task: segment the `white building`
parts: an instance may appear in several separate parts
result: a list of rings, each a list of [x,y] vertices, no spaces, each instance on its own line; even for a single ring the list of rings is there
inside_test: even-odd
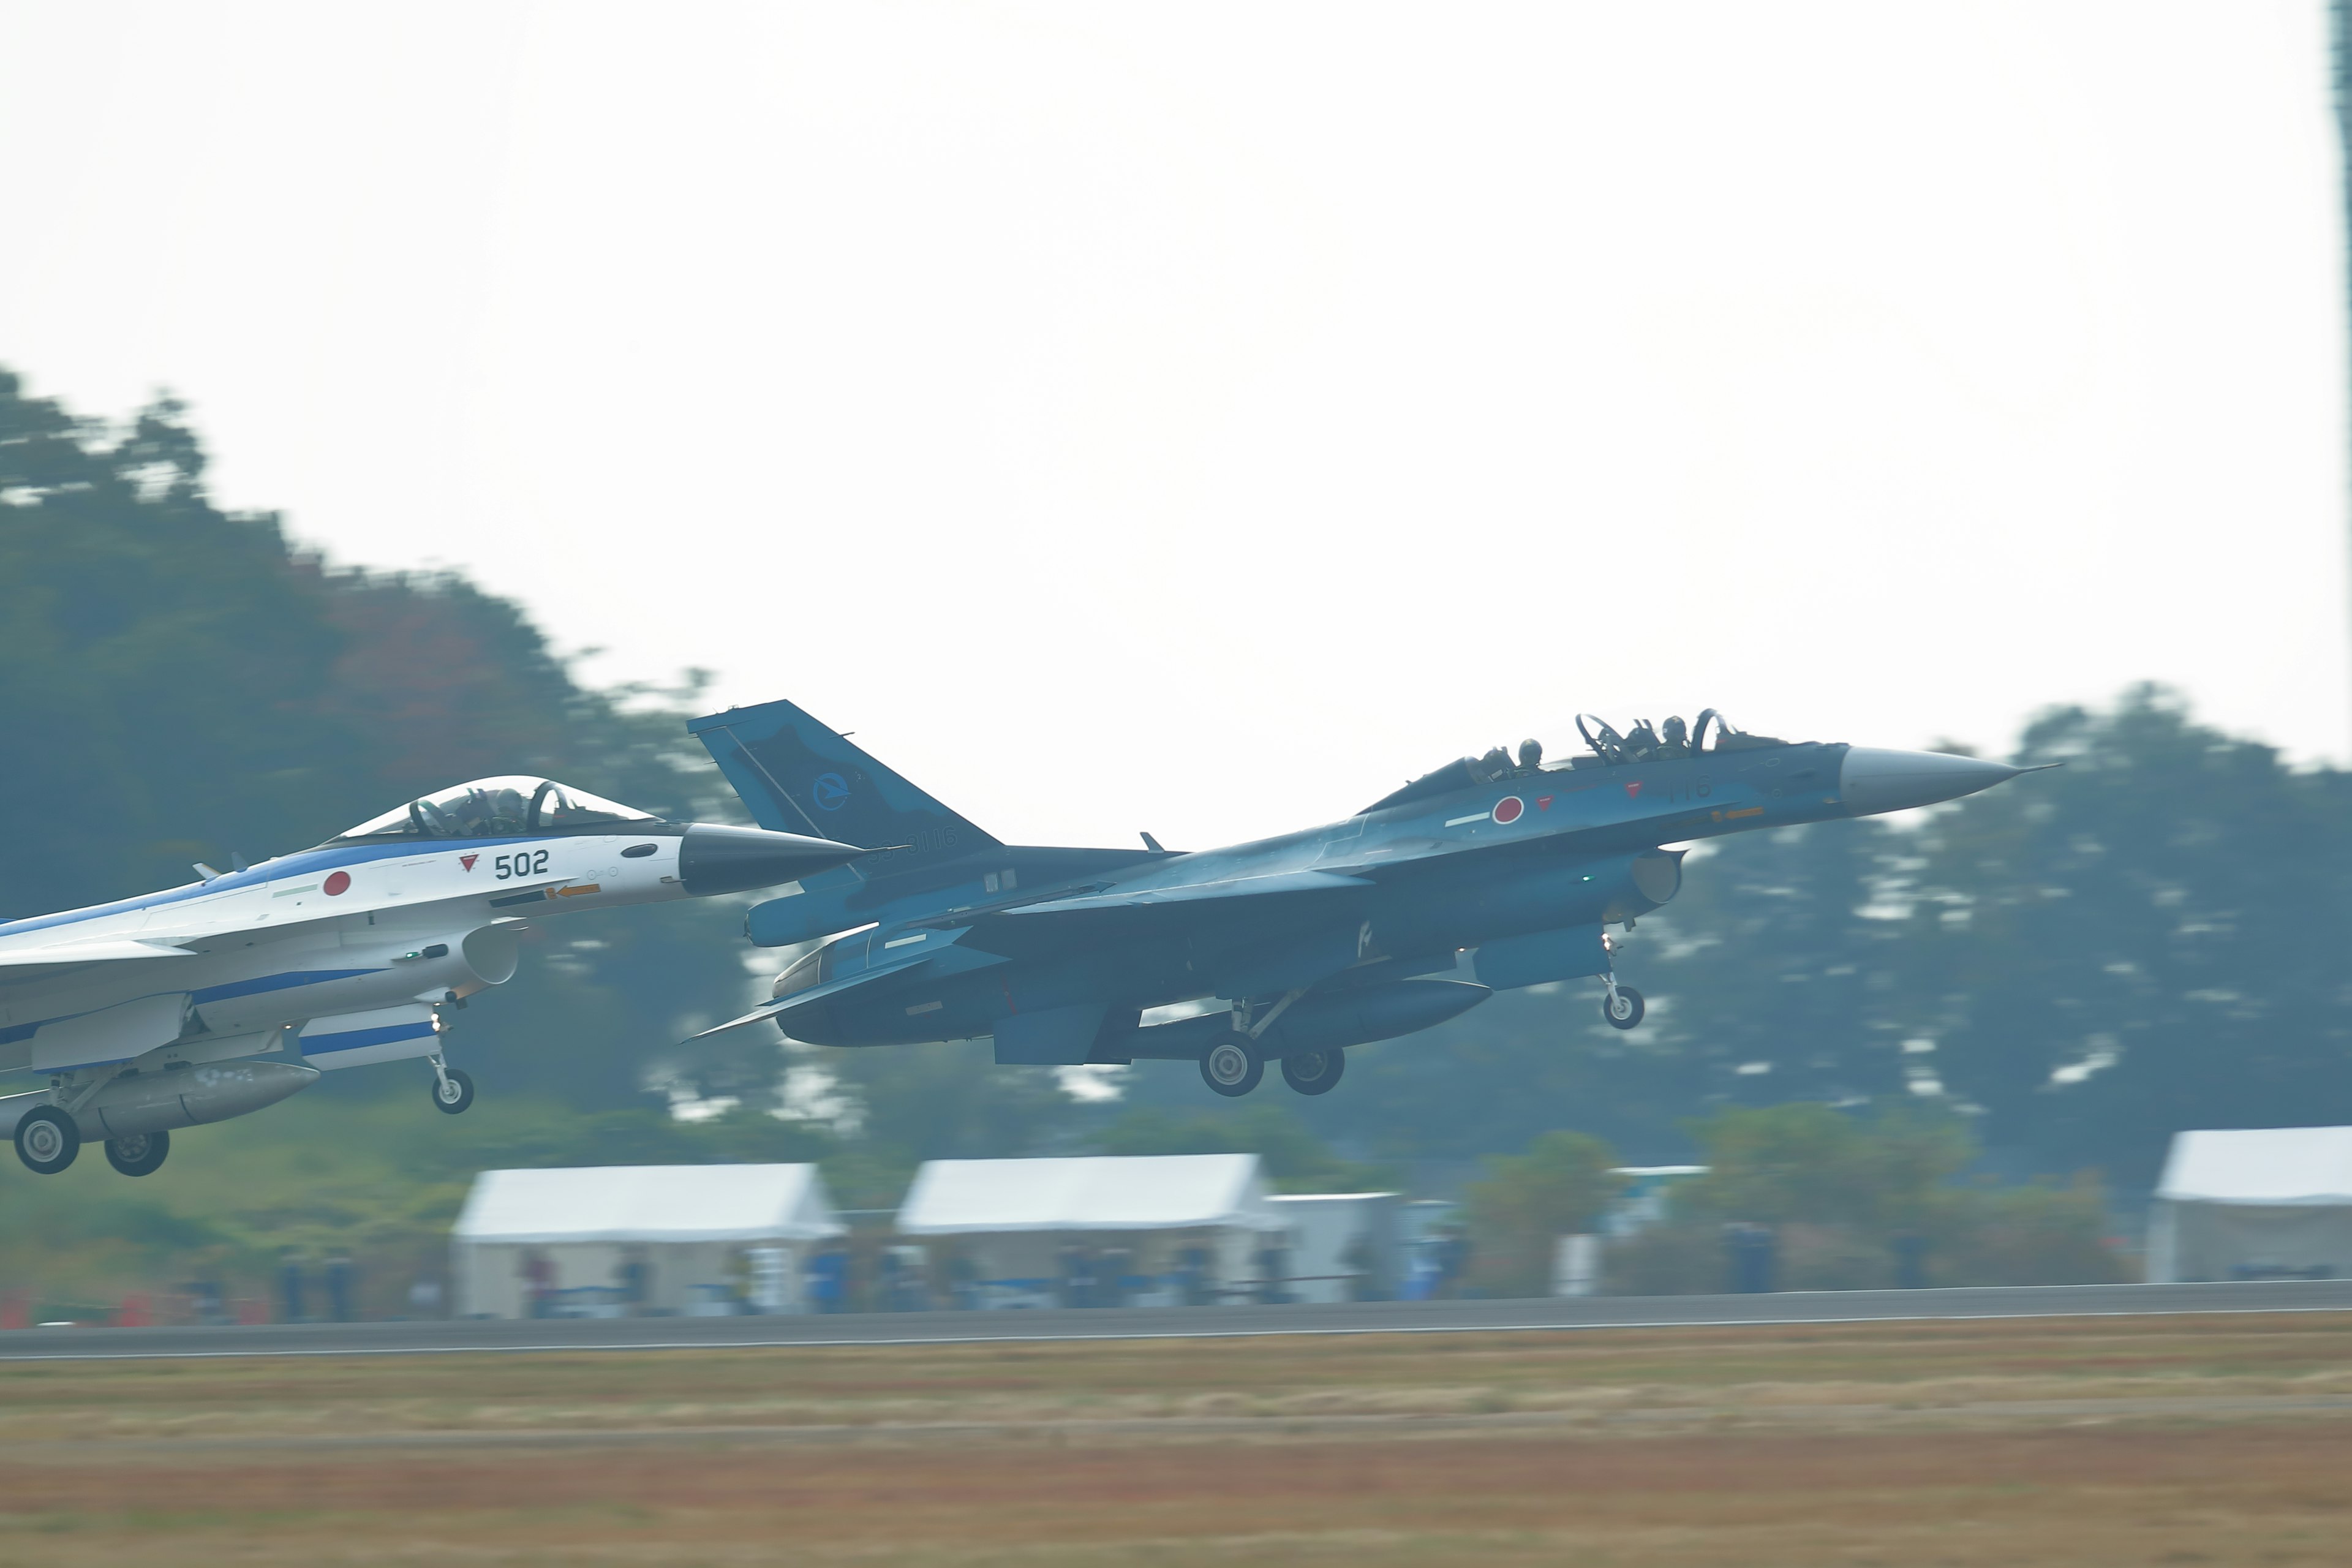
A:
[[[2256,1130],[2200,1130],[2176,1133],[2150,1212],[2147,1255],[2147,1279],[2159,1282],[2284,1277],[2352,1278],[2352,1126]]]
[[[572,1316],[733,1311],[739,1300],[758,1311],[800,1310],[802,1266],[814,1245],[843,1234],[816,1166],[805,1164],[722,1164],[488,1171],[479,1174],[451,1235],[453,1306],[459,1316],[520,1317],[543,1313]]]
[[[1394,1299],[1401,1285],[1402,1258],[1399,1215],[1401,1195],[1393,1193],[1275,1195],[1267,1201],[1288,1229],[1291,1239],[1285,1292],[1295,1301],[1318,1303]]]
[[[953,1304],[993,1308],[1093,1304],[1176,1305],[1189,1301],[1234,1303],[1253,1299],[1262,1288],[1266,1253],[1287,1251],[1286,1224],[1269,1201],[1255,1154],[1211,1154],[932,1161],[921,1166],[897,1218],[898,1233],[929,1243],[934,1278],[948,1284]],[[1072,1275],[1093,1282],[1083,1303],[1070,1303]]]

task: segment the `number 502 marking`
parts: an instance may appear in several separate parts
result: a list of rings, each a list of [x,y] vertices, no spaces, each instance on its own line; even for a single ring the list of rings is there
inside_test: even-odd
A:
[[[496,857],[494,865],[497,880],[545,873],[549,863],[549,850],[541,849],[535,852],[527,851]]]

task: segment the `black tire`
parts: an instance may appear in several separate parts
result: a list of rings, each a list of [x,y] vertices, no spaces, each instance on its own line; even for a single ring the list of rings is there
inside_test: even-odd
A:
[[[446,1068],[446,1077],[448,1089],[454,1092],[454,1098],[445,1095],[443,1079],[438,1076],[427,1086],[436,1109],[446,1114],[460,1114],[469,1108],[475,1098],[475,1088],[470,1077],[459,1068]]]
[[[1212,1046],[1200,1060],[1202,1078],[1213,1091],[1229,1098],[1245,1096],[1256,1088],[1264,1076],[1264,1062],[1247,1036],[1236,1031]]]
[[[54,1174],[72,1165],[81,1144],[81,1136],[75,1120],[53,1106],[38,1106],[25,1113],[18,1122],[15,1136],[16,1152],[25,1165],[39,1174]]]
[[[1645,1005],[1642,994],[1632,987],[1621,984],[1615,988],[1613,998],[1605,994],[1601,1005],[1601,1015],[1605,1022],[1621,1030],[1631,1030],[1642,1022],[1645,1013]]]
[[[1303,1095],[1318,1095],[1328,1092],[1339,1083],[1343,1076],[1346,1059],[1344,1050],[1336,1047],[1299,1053],[1281,1058],[1280,1065],[1284,1079],[1292,1089]]]
[[[104,1149],[108,1161],[117,1172],[126,1176],[138,1177],[152,1173],[163,1164],[169,1153],[170,1139],[168,1131],[157,1131],[124,1135],[106,1140]]]

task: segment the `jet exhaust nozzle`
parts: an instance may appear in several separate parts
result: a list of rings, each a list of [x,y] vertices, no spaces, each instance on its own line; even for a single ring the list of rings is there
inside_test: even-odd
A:
[[[790,882],[848,863],[869,851],[830,840],[761,829],[696,823],[685,829],[678,856],[679,881],[689,895],[703,896],[749,890]]]
[[[119,1078],[101,1089],[74,1114],[83,1138],[95,1141],[139,1133],[169,1131],[226,1120],[267,1108],[309,1087],[321,1076],[317,1068],[284,1062],[235,1059]],[[36,1092],[0,1099],[0,1135],[11,1135],[26,1111],[52,1101],[47,1092]]]
[[[2028,770],[1996,762],[1952,754],[1854,746],[1849,748],[1840,768],[1839,793],[1850,816],[1864,816],[1912,808],[1963,797],[2004,782]]]

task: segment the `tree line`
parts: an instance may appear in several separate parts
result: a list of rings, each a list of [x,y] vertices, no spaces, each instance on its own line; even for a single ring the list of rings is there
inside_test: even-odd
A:
[[[1693,854],[1680,897],[1638,926],[1619,965],[1652,999],[1649,1022],[1629,1036],[1600,1024],[1592,989],[1574,984],[1504,994],[1436,1031],[1360,1049],[1340,1094],[1251,1108],[1248,1128],[1291,1168],[1450,1191],[1548,1131],[1588,1133],[1642,1164],[1697,1158],[1701,1126],[1728,1110],[1803,1103],[1864,1121],[1902,1108],[1937,1112],[1967,1132],[1967,1173],[2016,1181],[2099,1169],[2124,1190],[2144,1189],[2179,1127],[2352,1121],[2342,951],[2347,928],[2347,777],[2201,724],[2175,696],[2144,688],[2101,710],[2055,709],[2025,728],[2016,758],[2067,764],[1901,823],[1839,823],[1731,839]],[[297,543],[278,516],[227,513],[206,492],[205,447],[182,406],[165,398],[120,426],[79,417],[0,369],[0,800],[11,847],[0,862],[0,917],[30,915],[187,880],[189,864],[298,848],[420,792],[487,773],[541,772],[664,815],[740,819],[734,801],[682,727],[696,693],[584,685],[519,607],[452,574],[391,574],[329,562]],[[674,1043],[739,1002],[753,983],[733,909],[717,902],[567,921],[500,994],[462,1017],[455,1046],[486,1090],[595,1113],[662,1104],[672,1091],[772,1108],[788,1079],[801,1122],[762,1119],[877,1195],[918,1158],[1229,1143],[1238,1126],[1179,1063],[1131,1068],[1113,1101],[1074,1099],[1048,1069],[996,1069],[984,1045],[791,1054],[768,1032],[744,1030],[693,1053]],[[336,1075],[316,1093],[359,1097],[415,1091],[396,1072]],[[1335,809],[1365,792],[1335,778]]]

